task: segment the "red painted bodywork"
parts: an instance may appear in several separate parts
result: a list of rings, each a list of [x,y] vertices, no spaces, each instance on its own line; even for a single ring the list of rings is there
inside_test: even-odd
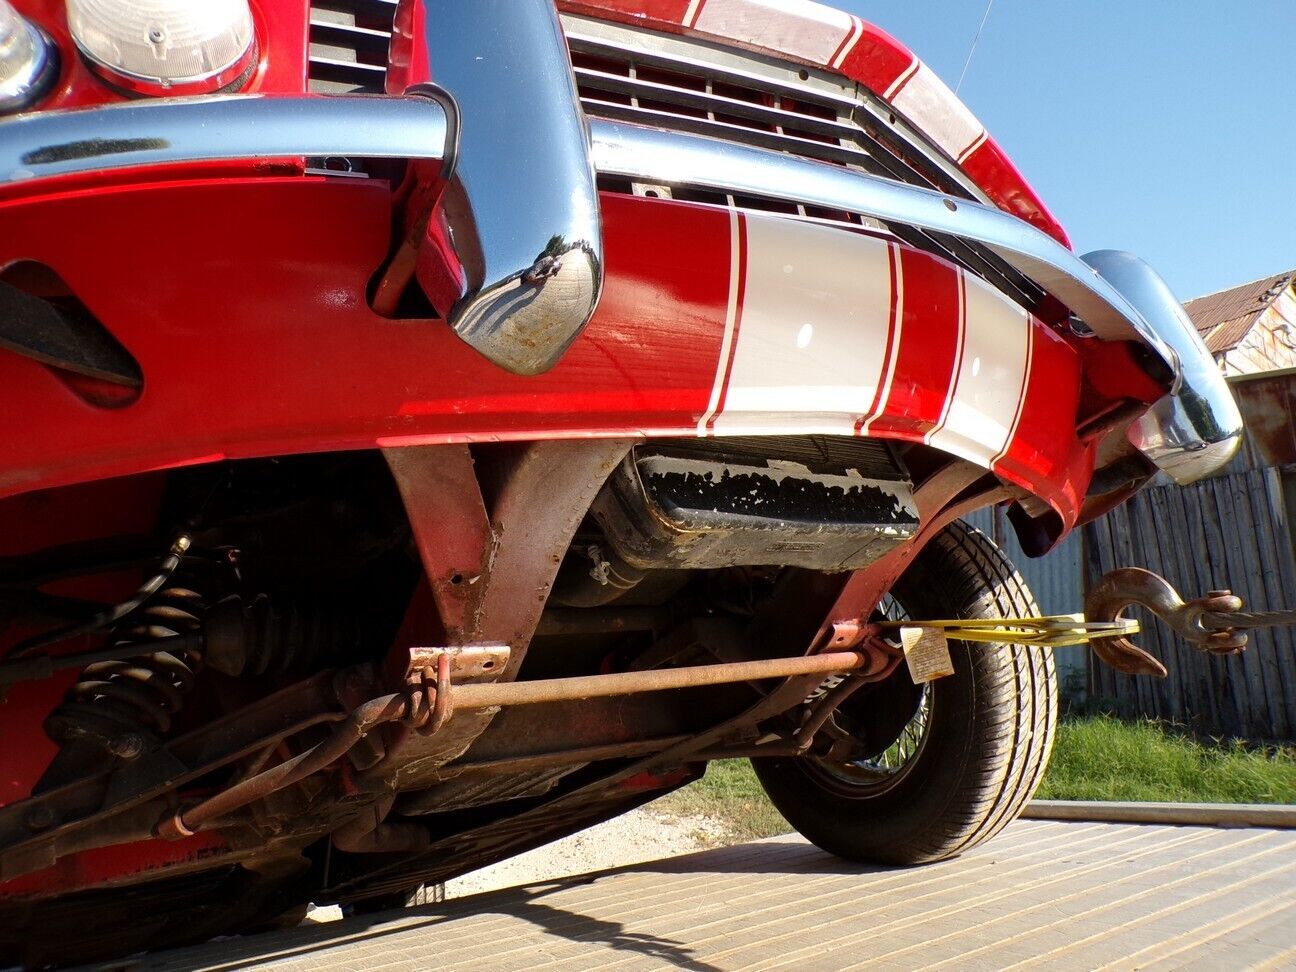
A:
[[[692,435],[706,407],[722,337],[729,272],[728,214],[706,206],[609,194],[603,196],[607,281],[596,317],[556,368],[544,375],[522,378],[490,365],[436,320],[388,320],[368,309],[364,289],[388,250],[391,196],[385,183],[314,178],[179,181],[76,191],[0,204],[0,265],[32,259],[52,266],[137,360],[146,376],[142,396],[128,408],[108,410],[88,404],[41,364],[13,355],[0,356],[0,387],[11,389],[0,439],[0,495],[221,459],[423,443],[623,434]],[[1080,367],[1074,353],[1037,322],[1051,372],[1043,378],[1059,392],[1028,400],[1022,430],[1001,474],[1050,502],[1069,523],[1075,516],[1088,472],[1073,430]],[[923,341],[915,337],[911,354],[902,349],[896,384],[920,398],[933,387]],[[885,437],[910,438],[913,405],[898,393],[873,431]],[[110,250],[96,233],[63,234],[61,226],[121,227]],[[943,333],[950,323],[935,313],[911,331]],[[932,272],[950,274],[937,260]]]
[[[595,318],[558,366],[544,376],[520,377],[494,367],[437,320],[389,320],[370,311],[365,291],[392,242],[393,199],[387,183],[303,176],[299,162],[264,160],[165,171],[139,169],[19,187],[0,199],[0,269],[21,259],[47,263],[135,357],[146,378],[138,401],[117,410],[91,405],[41,363],[0,351],[0,536],[4,553],[19,553],[66,540],[146,528],[156,505],[156,478],[138,474],[223,459],[427,443],[625,435],[693,435],[709,401],[721,346],[730,281],[728,212],[695,204],[604,194],[607,285]],[[1092,474],[1093,449],[1075,437],[1085,355],[1043,323],[1033,320],[1035,354],[1018,431],[995,471],[1049,503],[1070,526]],[[870,434],[920,442],[941,405],[937,362],[921,336],[948,327],[951,269],[937,259],[902,247],[906,273],[931,285],[902,309],[909,343],[901,344],[890,398]],[[0,890],[17,895],[93,886],[211,852],[214,837],[170,843],[152,842],[77,855]],[[306,3],[256,0],[260,63],[249,89],[283,93],[305,91]],[[63,681],[14,689],[0,709],[0,738],[33,740],[5,759],[0,805],[25,796],[54,751],[32,726],[60,697]],[[50,31],[66,54],[59,84],[42,108],[82,107],[117,100],[71,53],[58,0],[16,0],[16,6]],[[998,147],[989,141],[967,159],[966,169],[999,204],[1066,240],[1059,227]],[[868,27],[841,70],[880,91],[913,61],[910,53],[881,31]],[[677,31],[687,0],[570,0],[564,9]],[[49,489],[93,483],[82,492]]]

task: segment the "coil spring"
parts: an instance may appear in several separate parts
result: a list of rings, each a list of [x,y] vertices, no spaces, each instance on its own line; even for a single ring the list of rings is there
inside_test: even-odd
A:
[[[59,745],[85,740],[120,758],[132,759],[145,749],[149,738],[168,733],[175,713],[183,706],[201,660],[196,639],[184,637],[198,633],[205,607],[202,595],[176,581],[158,591],[140,611],[114,629],[108,643],[114,647],[140,646],[142,653],[128,659],[97,662],[87,666],[58,708],[45,720],[46,734]],[[183,645],[167,650],[167,641],[183,638]]]

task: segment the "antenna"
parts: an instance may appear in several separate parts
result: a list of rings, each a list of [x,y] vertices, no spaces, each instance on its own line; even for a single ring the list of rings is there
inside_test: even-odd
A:
[[[973,57],[978,42],[989,16],[994,0],[988,0],[984,13],[973,40],[964,65],[953,92],[957,94],[965,77]]]

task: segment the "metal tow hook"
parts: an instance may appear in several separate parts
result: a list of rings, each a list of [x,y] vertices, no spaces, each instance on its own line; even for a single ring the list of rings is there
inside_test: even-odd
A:
[[[1112,621],[1120,619],[1123,608],[1136,604],[1150,610],[1182,637],[1202,650],[1219,655],[1233,654],[1244,650],[1248,638],[1242,629],[1283,624],[1296,624],[1296,611],[1257,613],[1242,612],[1243,600],[1227,590],[1213,591],[1201,598],[1185,601],[1169,582],[1157,574],[1141,568],[1121,568],[1104,575],[1091,589],[1085,600],[1085,617],[1093,621]],[[1126,674],[1166,677],[1169,672],[1161,662],[1123,636],[1094,638],[1091,643],[1098,656],[1111,667]]]

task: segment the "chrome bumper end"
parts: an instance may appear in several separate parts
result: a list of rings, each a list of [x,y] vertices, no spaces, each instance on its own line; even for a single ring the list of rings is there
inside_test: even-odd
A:
[[[1129,428],[1130,442],[1181,486],[1202,479],[1229,463],[1241,444],[1243,421],[1232,392],[1185,310],[1159,275],[1139,257],[1121,251],[1103,250],[1086,254],[1082,259],[1133,305],[1177,358],[1178,376],[1173,388]]]

